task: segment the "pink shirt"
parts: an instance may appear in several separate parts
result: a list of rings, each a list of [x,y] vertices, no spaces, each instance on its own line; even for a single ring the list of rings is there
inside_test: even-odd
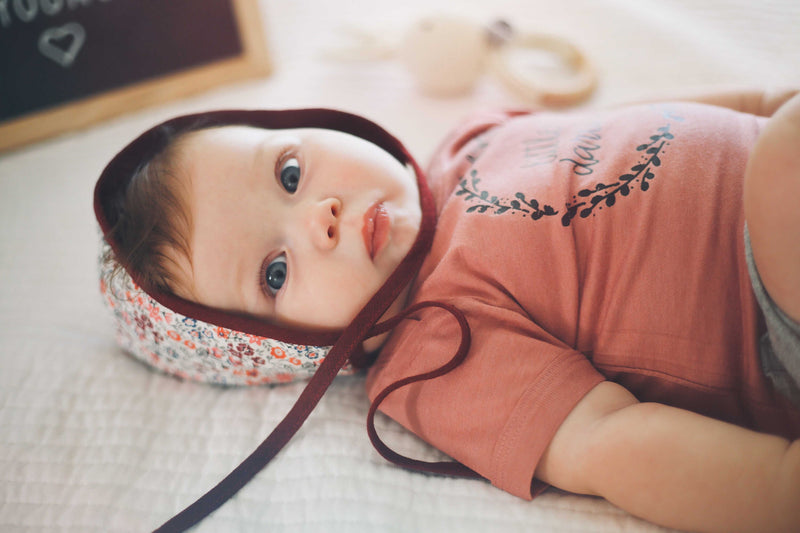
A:
[[[619,382],[643,401],[662,402],[771,433],[800,438],[800,413],[772,391],[759,368],[757,341],[763,328],[746,269],[743,238],[742,180],[747,157],[764,120],[715,107],[685,104],[634,107],[601,113],[547,114],[486,113],[470,119],[445,140],[430,166],[429,179],[440,215],[433,246],[412,289],[411,302],[435,300],[452,304],[466,314],[472,339],[466,362],[444,376],[402,388],[388,396],[379,409],[419,436],[513,494],[530,499],[542,486],[531,482],[538,461],[566,415],[591,388],[604,379]],[[399,324],[367,377],[370,398],[394,381],[435,368],[451,357],[461,339],[457,323],[448,312],[429,308]]]

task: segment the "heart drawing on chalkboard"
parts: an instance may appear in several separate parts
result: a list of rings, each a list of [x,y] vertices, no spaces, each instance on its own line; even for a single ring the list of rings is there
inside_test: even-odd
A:
[[[70,67],[77,56],[85,41],[86,33],[84,29],[79,23],[71,22],[59,27],[51,28],[44,31],[39,38],[38,45],[40,52],[46,57],[52,60],[65,68]]]

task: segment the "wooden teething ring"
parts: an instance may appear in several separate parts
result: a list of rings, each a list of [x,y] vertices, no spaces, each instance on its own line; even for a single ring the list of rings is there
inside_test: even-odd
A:
[[[489,27],[489,35],[491,49],[489,55],[489,64],[494,74],[511,90],[530,102],[550,107],[564,106],[577,103],[589,97],[597,86],[597,74],[590,61],[577,46],[565,39],[554,35],[537,33],[522,34],[512,31],[509,24],[500,20]],[[574,74],[564,83],[543,84],[521,75],[519,71],[512,68],[509,55],[513,50],[519,48],[537,49],[552,52],[571,68]]]

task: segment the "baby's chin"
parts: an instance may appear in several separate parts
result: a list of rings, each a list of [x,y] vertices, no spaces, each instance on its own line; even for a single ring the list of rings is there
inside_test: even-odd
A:
[[[306,330],[310,332],[335,332],[343,330],[350,324],[357,314],[356,312],[344,312],[331,316],[319,316],[311,317],[307,315],[305,319],[294,319],[286,317],[266,317],[262,316],[258,317],[280,327],[284,327],[293,329]]]

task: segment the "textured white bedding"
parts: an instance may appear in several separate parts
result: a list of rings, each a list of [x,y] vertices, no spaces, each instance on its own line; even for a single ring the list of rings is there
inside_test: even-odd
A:
[[[469,96],[444,101],[419,95],[399,64],[393,62],[335,63],[320,57],[325,48],[342,42],[337,27],[350,24],[396,32],[421,15],[454,10],[487,21],[499,15],[524,28],[567,33],[588,51],[601,70],[601,89],[588,105],[594,107],[715,85],[800,85],[800,2],[793,0],[525,0],[463,1],[450,5],[444,0],[260,1],[275,71],[269,78],[212,91],[201,96],[137,112],[68,135],[0,155],[0,531],[124,532],[152,530],[210,488],[256,447],[291,406],[302,385],[227,390],[178,381],[152,372],[121,353],[114,345],[112,327],[101,304],[96,285],[97,234],[91,206],[92,185],[103,166],[120,147],[149,125],[175,114],[209,108],[332,106],[366,115],[396,133],[423,162],[459,117],[480,106],[521,104],[488,78]],[[338,380],[288,447],[246,488],[198,527],[197,531],[388,531],[460,531],[631,532],[664,531],[623,512],[602,500],[549,491],[530,504],[483,483],[413,474],[386,463],[372,450],[363,426],[368,406],[359,376]],[[438,454],[386,418],[378,418],[379,431],[399,451],[425,459]]]

